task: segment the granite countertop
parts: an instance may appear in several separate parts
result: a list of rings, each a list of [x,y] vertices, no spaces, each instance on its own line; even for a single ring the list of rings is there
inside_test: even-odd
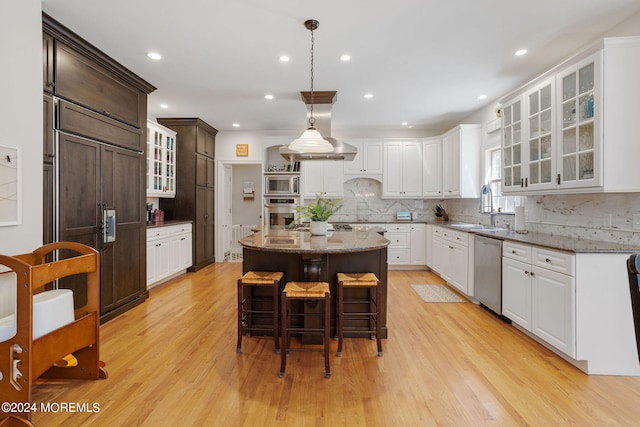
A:
[[[166,221],[159,223],[153,223],[147,224],[147,228],[153,228],[167,226],[183,224],[188,223],[192,223],[192,221],[188,220],[169,220],[171,221]]]
[[[378,250],[387,247],[390,241],[373,230],[362,227],[362,229],[355,229],[351,231],[336,231],[330,232],[325,236],[313,236],[307,231],[267,229],[242,238],[239,242],[244,248],[274,252],[303,253],[348,253]]]
[[[552,249],[562,250],[575,253],[631,253],[640,252],[640,245],[636,246],[607,242],[548,234],[528,232],[529,233],[520,233],[510,229],[500,228],[487,228],[485,227],[477,229],[466,227],[470,224],[465,224],[449,222],[432,222],[433,225],[441,226],[457,230],[496,238],[502,240],[508,240],[526,244],[536,245]]]

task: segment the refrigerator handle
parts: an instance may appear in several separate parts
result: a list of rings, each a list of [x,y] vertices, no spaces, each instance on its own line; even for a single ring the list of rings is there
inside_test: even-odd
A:
[[[106,206],[103,203],[103,243],[108,243],[116,241],[116,211],[113,209],[105,209]]]

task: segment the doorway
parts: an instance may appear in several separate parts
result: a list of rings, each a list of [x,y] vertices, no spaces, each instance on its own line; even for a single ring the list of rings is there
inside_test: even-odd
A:
[[[217,193],[217,218],[221,219],[217,223],[216,262],[231,261],[241,261],[241,250],[237,242],[242,236],[250,233],[250,229],[262,224],[262,211],[263,175],[261,162],[237,162],[220,160],[218,164],[218,178],[216,182],[220,183]]]

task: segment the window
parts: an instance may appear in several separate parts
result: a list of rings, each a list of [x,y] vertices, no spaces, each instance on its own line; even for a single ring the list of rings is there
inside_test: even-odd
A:
[[[495,147],[486,150],[485,160],[486,182],[489,186],[492,192],[493,206],[494,212],[511,213],[515,213],[515,206],[520,204],[521,201],[519,196],[502,196],[502,152],[500,147]]]

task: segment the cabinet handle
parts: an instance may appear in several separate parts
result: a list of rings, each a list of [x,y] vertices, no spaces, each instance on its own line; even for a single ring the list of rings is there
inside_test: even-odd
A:
[[[106,110],[104,110],[103,113],[108,116],[111,116],[111,112]]]
[[[182,239],[181,237],[181,240],[185,240],[187,239],[183,237]]]
[[[530,274],[529,271],[525,271],[527,270],[524,271],[525,275],[529,275]]]
[[[524,178],[521,178],[521,187],[524,187]]]
[[[450,250],[451,249],[455,249],[451,246],[448,246]]]
[[[534,271],[533,273],[532,271],[530,274],[531,277],[534,277],[535,275]]]
[[[528,187],[528,178],[529,177],[525,178],[525,187]]]
[[[561,174],[559,173],[558,172],[556,181],[559,186],[561,183]]]
[[[545,260],[546,263],[551,263],[551,259],[547,258]]]
[[[516,251],[514,250],[512,250],[512,254],[516,254]]]

